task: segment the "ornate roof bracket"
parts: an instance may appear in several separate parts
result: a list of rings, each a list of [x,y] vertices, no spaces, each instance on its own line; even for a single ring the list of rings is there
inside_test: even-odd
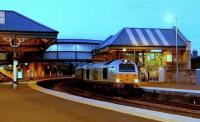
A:
[[[24,42],[29,38],[18,38],[17,36],[17,38],[14,36],[3,36],[3,40],[4,40],[10,44],[10,46],[15,48],[21,46],[19,45]]]

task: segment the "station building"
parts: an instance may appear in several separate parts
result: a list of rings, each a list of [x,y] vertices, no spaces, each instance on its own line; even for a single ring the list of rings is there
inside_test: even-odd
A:
[[[118,32],[118,33],[107,38],[97,49],[93,50],[93,61],[108,61],[118,59],[127,59],[136,62],[140,70],[140,76],[142,80],[155,81],[159,81],[159,76],[162,77],[160,81],[175,81],[176,61],[176,28],[169,29],[151,28],[124,28]],[[180,81],[194,82],[193,71],[191,71],[191,62],[190,49],[191,47],[190,42],[178,29],[177,34],[178,58],[179,67],[180,75]]]
[[[176,29],[174,28],[169,29],[151,28],[124,28],[116,34],[111,36],[104,41],[83,39],[57,39],[58,30],[57,31],[37,22],[14,11],[0,11],[0,44],[1,48],[0,61],[2,65],[0,69],[2,76],[6,76],[12,78],[12,74],[13,68],[12,63],[13,59],[18,60],[18,78],[28,79],[33,78],[42,78],[49,75],[50,77],[52,72],[58,72],[55,70],[63,64],[71,62],[76,66],[83,63],[107,61],[118,59],[124,59],[136,62],[140,70],[140,79],[147,81],[175,81],[175,69],[176,55],[175,51],[176,43]],[[192,79],[194,73],[191,69],[190,42],[178,29],[177,37],[180,77],[184,79],[184,81],[190,82],[194,82]]]

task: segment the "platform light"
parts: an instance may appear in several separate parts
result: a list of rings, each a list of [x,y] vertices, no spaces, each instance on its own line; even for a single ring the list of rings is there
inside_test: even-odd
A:
[[[125,63],[129,62],[125,59],[124,62]]]
[[[29,63],[25,63],[26,67],[28,64]]]
[[[2,65],[0,68],[0,70],[3,70],[4,69]]]
[[[123,52],[126,52],[128,50],[125,48],[123,48]]]
[[[12,65],[7,65],[10,67],[12,67]]]
[[[173,23],[173,18],[174,20],[175,16],[173,13],[168,13],[170,12],[166,13],[164,16],[164,19],[165,23],[169,24]]]
[[[117,78],[116,81],[116,83],[120,83],[120,79]]]
[[[178,31],[177,22],[178,20],[176,16],[175,16],[171,13],[167,13],[164,18],[166,23],[170,23],[175,22],[175,31],[176,35],[175,33],[176,39],[175,37],[176,43],[176,82],[178,88],[179,82],[179,64],[178,49]]]

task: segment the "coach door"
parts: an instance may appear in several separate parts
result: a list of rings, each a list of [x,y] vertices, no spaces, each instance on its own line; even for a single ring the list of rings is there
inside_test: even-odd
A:
[[[88,69],[86,69],[86,80],[89,80],[90,70]]]
[[[98,71],[99,70],[95,69],[93,71],[93,80],[98,80]]]
[[[85,78],[85,71],[86,70],[82,69],[81,74],[83,81]]]
[[[108,76],[108,73],[107,68],[103,68],[103,79],[106,80]]]

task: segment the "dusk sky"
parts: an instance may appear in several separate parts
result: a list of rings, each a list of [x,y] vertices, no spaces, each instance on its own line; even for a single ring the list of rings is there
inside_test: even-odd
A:
[[[116,33],[124,27],[134,27],[167,28],[171,28],[175,25],[175,21],[169,21],[169,18],[176,17],[178,18],[178,26],[181,31],[192,43],[192,48],[200,50],[200,35],[199,31],[200,27],[200,6],[200,0],[139,0],[0,0],[0,9],[5,10],[14,10],[45,25],[46,25],[60,32],[59,34],[59,38],[73,38],[105,40],[108,36]]]

